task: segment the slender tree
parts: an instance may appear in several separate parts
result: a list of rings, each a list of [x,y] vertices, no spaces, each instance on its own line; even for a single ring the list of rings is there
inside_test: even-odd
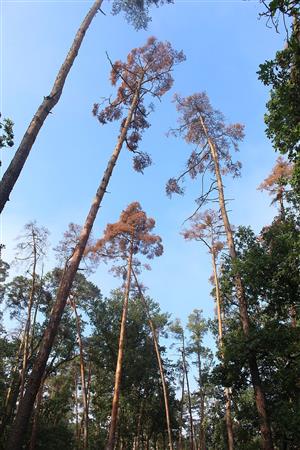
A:
[[[159,42],[153,37],[148,39],[145,46],[133,50],[129,55],[126,63],[119,61],[112,65],[111,78],[113,85],[120,84],[118,91],[117,98],[101,111],[99,105],[94,105],[94,113],[101,123],[121,119],[120,134],[115,148],[111,156],[91,206],[73,253],[65,267],[50,318],[41,343],[39,351],[28,382],[27,389],[19,408],[7,447],[8,450],[19,450],[22,442],[47,361],[74,278],[81,260],[96,217],[124,142],[130,151],[134,153],[134,167],[137,171],[141,171],[151,163],[149,155],[138,151],[138,144],[142,137],[141,132],[150,126],[146,118],[148,112],[144,102],[147,94],[159,99],[171,88],[173,81],[171,73],[174,65],[184,60],[184,53],[175,51],[168,42]],[[127,110],[126,117],[122,117]]]
[[[148,304],[144,296],[143,290],[138,280],[137,276],[135,272],[132,267],[132,272],[138,291],[139,296],[143,303],[151,331],[155,350],[159,368],[162,386],[163,390],[165,410],[166,418],[168,433],[169,446],[170,450],[173,450],[173,442],[171,425],[170,416],[169,402],[167,386],[164,373],[163,362],[161,356],[159,347],[157,331],[149,310]]]
[[[31,277],[31,283],[29,295],[27,301],[27,314],[22,341],[22,350],[23,354],[22,359],[22,364],[19,396],[21,401],[24,393],[25,381],[28,365],[28,360],[31,338],[33,334],[32,323],[32,312],[37,291],[37,265],[45,257],[45,253],[47,246],[47,239],[49,232],[45,228],[37,226],[36,222],[30,222],[24,226],[24,234],[20,236],[21,242],[18,243],[17,248],[18,252],[16,258],[18,261],[22,261],[22,263],[26,263],[27,269],[30,273]]]
[[[126,266],[115,266],[114,269],[125,278],[124,299],[120,330],[118,352],[115,376],[115,382],[112,406],[111,419],[107,450],[111,450],[115,449],[116,434],[118,422],[118,412],[121,387],[121,383],[123,359],[125,344],[125,335],[129,296],[131,288],[131,283],[132,269],[134,265],[139,265],[139,261],[134,259],[139,253],[151,259],[155,256],[160,256],[163,251],[160,237],[151,233],[156,223],[153,219],[148,218],[138,202],[133,202],[120,214],[120,220],[116,223],[107,226],[102,239],[97,242],[93,250],[103,252],[104,248],[108,259],[121,259],[122,262],[126,261]]]
[[[187,163],[187,172],[193,178],[208,172],[212,173],[214,177],[207,191],[202,192],[198,200],[198,209],[211,198],[211,194],[216,193],[227,239],[227,244],[232,261],[237,263],[237,255],[231,226],[229,222],[223,184],[223,176],[229,173],[235,176],[239,175],[241,166],[239,162],[234,163],[230,152],[232,146],[238,150],[238,143],[244,138],[244,127],[240,124],[226,125],[224,117],[219,111],[213,109],[206,93],[197,93],[182,99],[178,94],[175,100],[180,117],[179,122],[179,128],[173,132],[184,136],[186,141],[196,146]],[[253,347],[249,352],[248,360],[258,415],[259,415],[263,450],[273,450],[272,434],[268,416],[266,401],[257,362],[255,351]],[[251,324],[247,308],[247,302],[244,285],[241,277],[237,271],[235,278],[236,292],[238,300],[242,328],[245,338],[249,341],[251,330]],[[184,192],[179,183],[183,176],[176,178],[171,178],[166,186],[167,194]]]
[[[199,400],[199,415],[200,421],[199,444],[201,450],[206,448],[205,427],[205,417],[206,419],[205,403],[206,391],[203,373],[203,361],[210,351],[203,346],[203,339],[208,329],[207,321],[203,317],[202,310],[195,309],[189,316],[188,319],[187,327],[190,332],[191,339],[187,349],[190,354],[196,354],[196,365],[198,369]]]
[[[223,249],[224,245],[221,239],[223,234],[224,234],[222,220],[219,214],[213,210],[208,210],[203,213],[199,213],[193,216],[191,220],[192,224],[190,228],[184,231],[183,235],[186,240],[195,240],[204,243],[208,249],[212,257],[213,277],[215,289],[216,307],[217,313],[219,349],[222,360],[224,359],[223,338],[223,317],[221,296],[217,266],[217,260],[219,252]],[[225,387],[224,391],[225,397],[225,415],[228,444],[228,450],[234,450],[234,441],[231,412],[231,396],[229,387]]]
[[[195,441],[194,424],[192,412],[192,407],[190,387],[188,375],[188,367],[186,357],[187,350],[186,349],[185,337],[184,330],[179,319],[177,319],[170,325],[170,330],[178,341],[179,343],[179,349],[181,356],[183,374],[185,377],[187,389],[188,403],[189,416],[190,424],[190,446],[191,450],[195,450]]]
[[[77,310],[76,301],[76,296],[71,294],[69,298],[70,304],[72,309],[73,309],[76,321],[76,326],[79,351],[80,374],[81,380],[81,387],[83,407],[83,446],[84,450],[88,449],[89,420],[88,399],[88,392],[86,378],[86,367],[84,353],[84,346],[82,336],[81,325],[81,321]]]

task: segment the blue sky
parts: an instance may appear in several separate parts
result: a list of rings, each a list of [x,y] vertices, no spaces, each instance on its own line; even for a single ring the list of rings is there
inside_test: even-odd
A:
[[[184,50],[187,60],[174,70],[175,83],[172,91],[165,96],[151,117],[152,126],[145,134],[140,148],[152,154],[154,164],[141,175],[131,169],[130,155],[124,150],[114,174],[94,228],[94,237],[100,236],[106,224],[117,220],[122,209],[136,199],[148,214],[156,219],[157,225],[156,231],[162,236],[165,249],[163,256],[152,262],[152,271],[144,274],[143,280],[149,288],[149,294],[162,305],[162,309],[185,321],[189,313],[195,308],[202,308],[207,317],[213,315],[213,302],[209,294],[211,287],[208,282],[211,271],[210,260],[205,248],[195,243],[186,243],[179,234],[182,223],[193,211],[200,182],[187,182],[187,195],[170,200],[165,196],[164,187],[168,178],[179,173],[190,150],[182,140],[166,137],[167,130],[176,124],[176,112],[171,98],[176,91],[184,96],[203,90],[207,92],[214,107],[223,111],[228,121],[245,123],[246,135],[238,156],[243,165],[241,180],[225,179],[227,196],[234,199],[230,206],[230,219],[233,224],[251,225],[257,231],[272,220],[274,209],[269,207],[270,198],[255,189],[271,169],[277,156],[265,136],[263,118],[268,91],[257,79],[258,66],[283,46],[283,37],[265,26],[265,20],[257,20],[263,6],[257,1],[185,1],[152,10],[152,21],[147,31],[136,32],[121,16],[113,17],[109,14],[109,2],[104,2],[103,9],[108,15],[98,14],[88,32],[67,81],[59,103],[44,124],[3,215],[1,228],[2,240],[6,245],[4,260],[11,261],[17,237],[26,221],[34,220],[50,229],[52,248],[56,245],[70,222],[83,223],[91,201],[116,140],[115,125],[100,126],[91,113],[93,103],[114,92],[108,81],[109,65],[105,55],[107,50],[112,60],[125,58],[131,49],[144,44],[148,36],[153,35],[162,40],[169,40],[177,50]],[[74,34],[92,2],[88,1],[11,1],[1,0],[2,15],[1,110],[4,116],[11,117],[15,123],[15,141],[17,145],[43,97],[50,92],[55,76],[71,44]],[[103,266],[99,268],[92,278],[106,294],[119,283]],[[5,170],[13,153],[13,149],[3,152],[2,162]],[[53,264],[53,257],[50,253],[47,263],[49,269]]]

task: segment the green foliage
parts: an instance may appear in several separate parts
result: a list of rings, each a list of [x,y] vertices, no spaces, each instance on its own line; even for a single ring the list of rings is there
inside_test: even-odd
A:
[[[4,118],[2,122],[0,121],[0,149],[1,149],[5,147],[12,147],[14,144],[13,140],[14,138],[13,128],[14,124],[9,118]],[[0,118],[1,120],[1,112],[0,114]]]
[[[117,14],[123,12],[127,21],[133,25],[137,30],[142,29],[146,29],[148,25],[151,20],[149,13],[149,8],[153,6],[157,6],[161,5],[165,3],[173,3],[173,0],[114,0],[113,4],[112,9],[113,14]]]
[[[295,217],[290,214],[283,219],[276,218],[271,226],[264,228],[258,238],[249,228],[239,228],[235,236],[239,259],[233,266],[229,258],[224,261],[221,283],[226,311],[225,361],[224,368],[219,367],[214,371],[215,381],[233,387],[236,418],[242,426],[235,431],[242,448],[257,448],[249,442],[257,442],[256,430],[257,418],[253,409],[253,402],[243,403],[249,382],[249,369],[247,363],[248,351],[255,350],[269,407],[269,412],[276,445],[281,448],[288,444],[291,449],[296,449],[299,441],[298,431],[300,427],[299,402],[300,356],[298,351],[300,337],[299,324],[299,295],[300,277],[298,268],[300,251],[299,226]],[[232,280],[237,270],[242,277],[245,287],[251,324],[250,339],[244,342],[239,324],[239,319],[235,302],[235,293]]]
[[[259,78],[265,85],[271,88],[270,95],[270,99],[267,104],[267,113],[265,114],[266,134],[271,140],[275,149],[283,154],[287,154],[290,161],[294,162],[294,183],[299,189],[300,183],[300,158],[299,154],[300,130],[300,91],[299,87],[300,83],[300,12],[299,3],[295,1],[283,0],[274,0],[270,2],[264,2],[267,7],[266,15],[271,19],[277,29],[278,23],[278,14],[283,16],[284,20],[287,16],[292,21],[290,35],[288,38],[286,46],[283,50],[277,52],[274,59],[261,64],[258,72]]]

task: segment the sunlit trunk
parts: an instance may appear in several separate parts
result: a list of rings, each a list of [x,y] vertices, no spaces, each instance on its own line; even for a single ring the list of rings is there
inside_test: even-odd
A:
[[[113,400],[112,404],[111,419],[108,441],[106,449],[109,450],[114,450],[118,417],[119,400],[120,396],[121,381],[123,360],[124,352],[125,336],[127,315],[128,309],[128,305],[131,283],[132,262],[133,256],[133,238],[132,236],[130,251],[128,258],[127,271],[127,277],[126,281],[122,315],[119,342],[117,362],[115,376],[115,382]]]
[[[80,48],[86,32],[96,14],[100,8],[103,0],[96,0],[92,7],[86,16],[77,32],[71,47],[58,73],[51,91],[49,95],[45,96],[43,101],[36,112],[24,135],[22,140],[10,164],[4,174],[0,183],[0,213],[1,213],[22,170],[37,136],[45,120],[59,100],[63,90],[66,79],[69,73]]]

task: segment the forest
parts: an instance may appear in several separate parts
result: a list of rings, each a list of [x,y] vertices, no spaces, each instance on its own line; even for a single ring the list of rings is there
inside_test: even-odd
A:
[[[300,6],[297,0],[234,1],[203,5],[169,0],[66,1],[61,3],[49,2],[1,5],[3,28],[1,67],[1,97],[0,130],[1,167],[0,196],[1,229],[0,258],[0,449],[7,450],[300,450]],[[14,45],[21,60],[16,69],[5,68],[14,58]],[[47,23],[54,41],[38,35]],[[228,37],[217,28],[228,17]],[[218,47],[237,57],[232,59],[213,52]],[[247,34],[255,22],[259,35]],[[254,112],[256,103],[262,106],[262,115]],[[25,65],[35,58],[34,70]],[[182,24],[183,34],[172,35]],[[233,28],[239,17],[246,21]],[[270,41],[273,47],[265,56]]]

